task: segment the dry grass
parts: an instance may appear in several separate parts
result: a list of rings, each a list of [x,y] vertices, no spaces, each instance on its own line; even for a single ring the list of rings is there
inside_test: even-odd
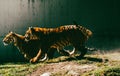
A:
[[[36,68],[39,66],[45,65],[43,64],[37,64],[23,63],[4,63],[6,64],[1,64],[0,67],[0,76],[24,76],[29,73],[30,73]]]

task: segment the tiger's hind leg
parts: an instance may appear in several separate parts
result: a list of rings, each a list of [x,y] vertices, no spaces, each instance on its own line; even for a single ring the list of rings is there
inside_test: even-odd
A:
[[[63,48],[63,51],[67,52],[68,54],[69,52],[69,56],[72,57],[75,55],[75,48],[73,46],[71,50],[70,48],[68,49]]]
[[[57,51],[61,54],[65,56],[70,56],[70,54],[67,50],[66,52],[63,48],[61,49],[57,49]]]
[[[71,55],[69,54],[70,53],[64,50],[65,49],[60,49],[54,48],[53,47],[49,49],[47,53],[48,54],[48,58],[51,59],[55,58],[54,57],[55,50],[56,51],[57,51],[61,54],[67,56]]]
[[[86,46],[75,46],[76,50],[80,52],[80,55],[75,58],[79,59],[82,59],[87,52],[87,48],[84,47]]]

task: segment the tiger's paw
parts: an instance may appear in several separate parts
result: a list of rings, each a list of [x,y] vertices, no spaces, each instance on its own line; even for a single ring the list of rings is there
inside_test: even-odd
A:
[[[37,57],[33,57],[35,58],[30,59],[30,63],[34,63],[37,62]]]
[[[68,56],[72,57],[75,57],[75,54],[71,54]]]

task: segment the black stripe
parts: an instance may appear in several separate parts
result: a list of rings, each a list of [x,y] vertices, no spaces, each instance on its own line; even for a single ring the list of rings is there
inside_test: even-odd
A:
[[[61,40],[61,44],[64,46],[66,46],[66,45],[65,41]]]
[[[63,47],[63,45],[59,42],[55,43],[60,47]]]

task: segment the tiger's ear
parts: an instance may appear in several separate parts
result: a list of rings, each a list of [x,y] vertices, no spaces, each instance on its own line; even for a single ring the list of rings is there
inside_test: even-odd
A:
[[[9,33],[14,34],[16,33],[12,31],[8,31],[10,32]]]
[[[9,31],[10,34],[12,31]]]
[[[9,33],[13,33],[13,31],[9,31]]]
[[[31,32],[35,32],[34,28],[33,27],[29,27],[29,30],[31,30]]]
[[[29,27],[29,31],[30,30],[34,27],[31,27],[33,26]]]

